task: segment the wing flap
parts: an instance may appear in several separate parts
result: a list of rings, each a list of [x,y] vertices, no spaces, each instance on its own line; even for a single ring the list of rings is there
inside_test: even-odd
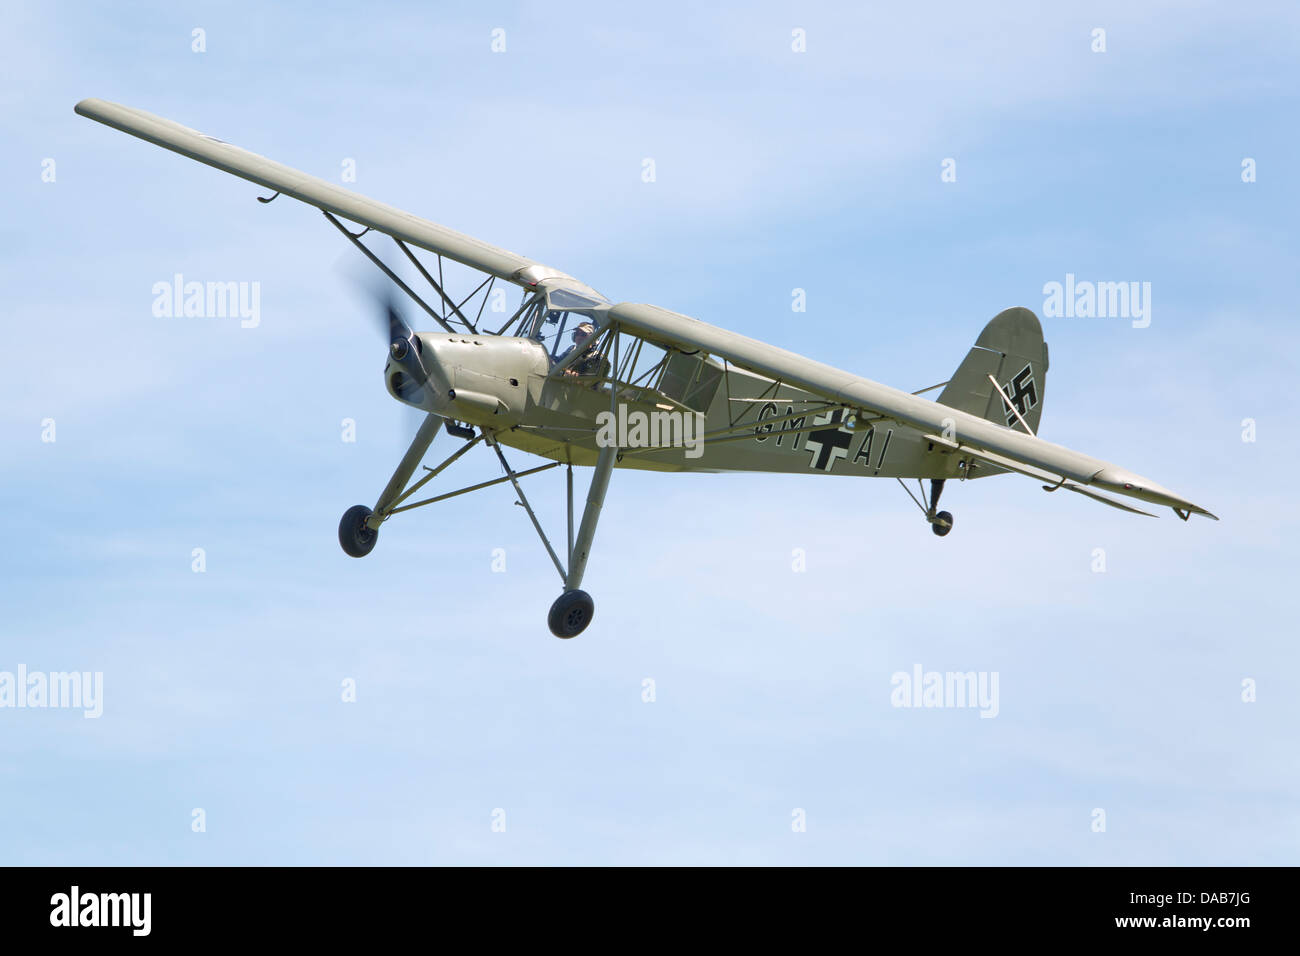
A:
[[[1090,498],[1111,507],[1131,513],[1152,517],[1156,517],[1148,512],[1139,509],[1067,481],[1062,485],[1067,489]],[[1056,489],[1044,485],[1045,490],[1051,491]]]

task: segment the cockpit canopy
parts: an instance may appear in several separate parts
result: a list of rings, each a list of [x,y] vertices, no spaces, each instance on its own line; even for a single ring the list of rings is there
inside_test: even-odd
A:
[[[545,297],[547,311],[574,310],[591,310],[610,305],[609,301],[598,294],[591,295],[566,288],[551,288],[546,290]]]
[[[609,302],[593,290],[589,292],[562,287],[544,288],[544,299],[533,312],[522,333],[542,343],[546,348],[552,362],[558,361],[572,347],[577,346],[584,330],[589,335],[598,325],[599,312],[609,308]]]

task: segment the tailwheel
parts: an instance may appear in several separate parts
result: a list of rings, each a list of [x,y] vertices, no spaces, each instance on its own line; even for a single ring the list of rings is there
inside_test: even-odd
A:
[[[348,509],[341,518],[338,531],[339,542],[344,552],[355,558],[364,557],[372,551],[377,542],[378,530],[367,525],[367,520],[373,514],[373,510],[363,505],[357,505]]]
[[[594,601],[587,592],[580,590],[565,591],[552,605],[548,615],[548,626],[555,636],[564,639],[570,639],[583,632],[589,624],[594,614]]]
[[[938,503],[945,485],[945,479],[939,478],[931,479],[928,508],[924,502],[926,496],[922,479],[916,478],[921,497],[915,496],[905,482],[900,478],[899,483],[922,512],[933,533],[940,537],[948,535],[952,530],[954,519],[951,512],[938,510]]]

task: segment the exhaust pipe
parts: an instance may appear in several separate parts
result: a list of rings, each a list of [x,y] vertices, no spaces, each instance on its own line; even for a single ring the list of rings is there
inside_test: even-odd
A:
[[[464,409],[493,415],[509,411],[508,406],[497,397],[483,393],[453,388],[447,393],[450,400]]]

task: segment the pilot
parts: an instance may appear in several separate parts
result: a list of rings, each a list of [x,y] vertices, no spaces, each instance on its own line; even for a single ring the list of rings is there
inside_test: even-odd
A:
[[[559,361],[563,361],[576,349],[581,349],[581,355],[563,373],[569,376],[591,376],[600,373],[601,359],[594,343],[584,346],[591,338],[595,330],[594,323],[584,320],[572,333],[572,345],[559,356]]]

